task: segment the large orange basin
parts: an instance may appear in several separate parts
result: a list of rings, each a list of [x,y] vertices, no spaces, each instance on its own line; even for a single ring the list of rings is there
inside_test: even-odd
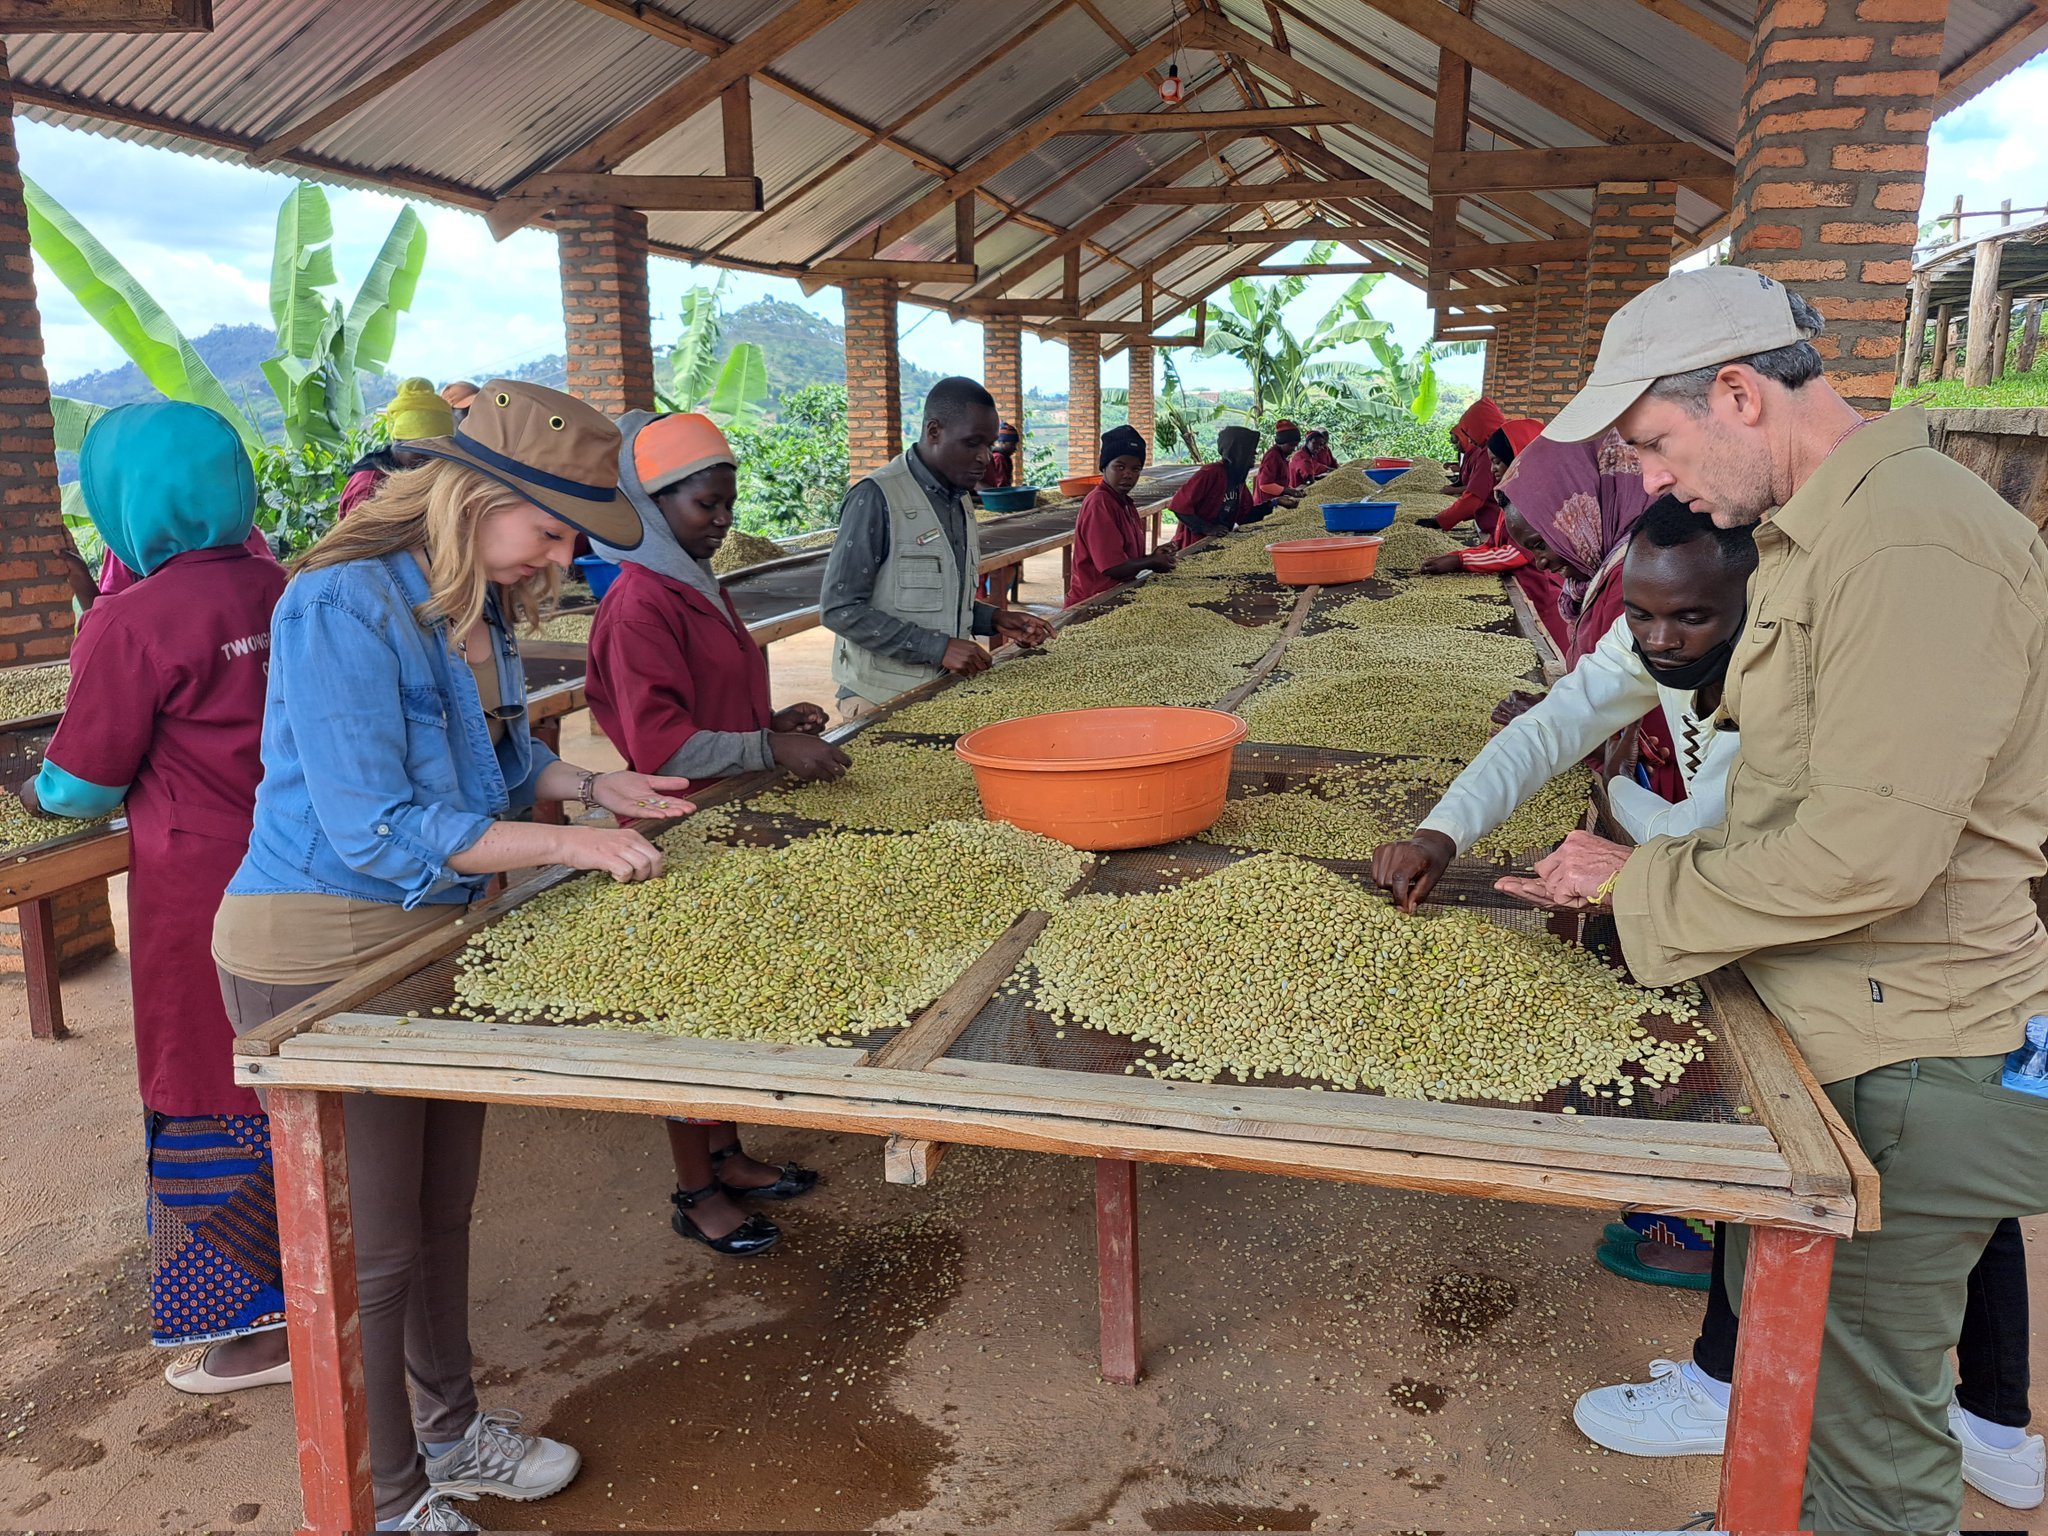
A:
[[[985,815],[1084,849],[1097,851],[1158,845],[1193,836],[1214,824],[1225,805],[1233,747],[1249,733],[1245,721],[1230,713],[1202,708],[1120,707],[1055,712],[1001,722],[970,731],[956,742],[955,751],[972,766]]]
[[[1373,573],[1382,539],[1378,537],[1336,536],[1270,543],[1267,547],[1277,581],[1292,585],[1335,585],[1364,580]]]
[[[1061,494],[1069,498],[1082,497],[1102,482],[1103,476],[1099,473],[1085,473],[1061,477],[1058,482],[1058,487]]]

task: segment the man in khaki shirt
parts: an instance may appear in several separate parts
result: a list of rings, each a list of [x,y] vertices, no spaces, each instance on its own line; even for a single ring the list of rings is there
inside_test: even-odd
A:
[[[1741,733],[1722,827],[1629,850],[1581,833],[1508,890],[1544,905],[1612,904],[1627,961],[1643,983],[1670,984],[1737,962],[1790,1032],[1882,1176],[1883,1229],[1838,1246],[1806,1482],[1805,1523],[1822,1531],[1949,1531],[1959,1522],[1960,1454],[1946,1419],[1967,1277],[1999,1219],[2048,1210],[2048,1100],[2002,1087],[2001,1073],[2031,1014],[2048,1013],[2048,940],[2028,892],[2048,840],[2048,553],[2033,527],[1972,474],[1928,447],[1924,414],[1907,409],[1867,422],[1822,377],[1818,315],[1772,280],[1738,266],[1675,275],[1631,302],[1611,322],[1590,382],[1546,431],[1580,441],[1616,426],[1642,457],[1646,490],[1674,494],[1723,526],[1759,523],[1749,622],[1730,666],[1724,711]],[[1743,1229],[1731,1228],[1731,1272],[1740,1272]]]

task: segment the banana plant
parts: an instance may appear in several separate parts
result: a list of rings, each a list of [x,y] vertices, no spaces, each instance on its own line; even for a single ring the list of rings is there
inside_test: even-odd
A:
[[[385,372],[396,337],[399,317],[411,308],[426,261],[426,230],[410,207],[403,207],[347,308],[327,292],[339,282],[332,255],[334,228],[326,193],[315,185],[300,182],[279,208],[269,301],[277,331],[277,352],[262,367],[282,410],[285,435],[296,449],[315,442],[330,449],[346,441],[367,415],[360,374]]]
[[[133,361],[151,385],[168,398],[208,406],[231,422],[252,450],[263,441],[260,432],[200,356],[188,338],[135,276],[75,217],[27,175],[22,177],[32,248],[61,283]],[[58,447],[76,450],[78,442],[59,442]],[[78,422],[80,413],[71,410],[69,420]]]
[[[721,363],[719,354],[723,338],[721,301],[725,278],[722,273],[715,285],[691,287],[681,300],[682,329],[669,357],[670,384],[666,390],[657,389],[657,403],[664,412],[699,411],[722,428],[756,426],[765,419],[769,390],[765,354],[758,343],[737,343]]]
[[[1207,305],[1207,341],[1198,355],[1237,358],[1250,377],[1253,404],[1250,416],[1254,424],[1282,416],[1300,416],[1322,401],[1359,410],[1373,397],[1371,366],[1341,359],[1317,363],[1311,360],[1336,347],[1384,338],[1392,327],[1374,318],[1365,300],[1379,279],[1378,273],[1358,277],[1326,310],[1305,338],[1296,336],[1286,322],[1286,309],[1305,291],[1306,277],[1295,275],[1264,283],[1238,278],[1227,289],[1227,306]],[[1307,264],[1323,264],[1335,252],[1334,242],[1319,242],[1311,249]]]

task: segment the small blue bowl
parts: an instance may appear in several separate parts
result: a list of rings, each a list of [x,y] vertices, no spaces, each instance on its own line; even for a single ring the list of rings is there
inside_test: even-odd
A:
[[[618,575],[619,565],[595,555],[577,557],[574,563],[584,576],[595,598],[601,599]]]
[[[1374,532],[1391,526],[1398,512],[1399,503],[1391,500],[1325,504],[1323,511],[1326,530],[1333,533]]]
[[[1396,478],[1408,472],[1408,467],[1373,467],[1364,469],[1364,473],[1375,485],[1384,486]]]
[[[1029,509],[1035,505],[1039,487],[1034,486],[1019,486],[1004,488],[983,488],[976,493],[984,509],[993,512],[1006,512]]]

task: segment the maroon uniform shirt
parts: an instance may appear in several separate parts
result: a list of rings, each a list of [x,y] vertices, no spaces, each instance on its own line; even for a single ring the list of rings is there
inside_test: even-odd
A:
[[[1116,587],[1118,581],[1103,574],[1108,568],[1145,557],[1143,524],[1133,499],[1105,483],[1092,487],[1077,516],[1071,575],[1064,598],[1069,607]]]
[[[1210,531],[1221,532],[1236,524],[1237,519],[1253,505],[1248,487],[1242,483],[1231,485],[1225,462],[1218,460],[1205,464],[1176,491],[1168,505],[1178,514],[1184,513],[1212,526]],[[1207,535],[1194,531],[1183,518],[1175,539],[1176,546],[1184,547]]]
[[[595,720],[636,772],[655,773],[697,731],[745,732],[769,729],[772,714],[766,656],[748,633],[727,593],[716,603],[697,589],[634,563],[624,563],[599,607],[590,638],[587,695]]]
[[[70,699],[46,756],[61,770],[102,787],[126,786],[131,846],[128,897],[134,1022],[142,1100],[149,1109],[172,1116],[258,1113],[255,1094],[232,1083],[233,1032],[226,1017],[211,953],[212,924],[226,886],[247,852],[257,785],[272,613],[287,580],[282,566],[241,546],[193,551],[171,558],[133,586],[101,599],[84,615],[72,654]]]

